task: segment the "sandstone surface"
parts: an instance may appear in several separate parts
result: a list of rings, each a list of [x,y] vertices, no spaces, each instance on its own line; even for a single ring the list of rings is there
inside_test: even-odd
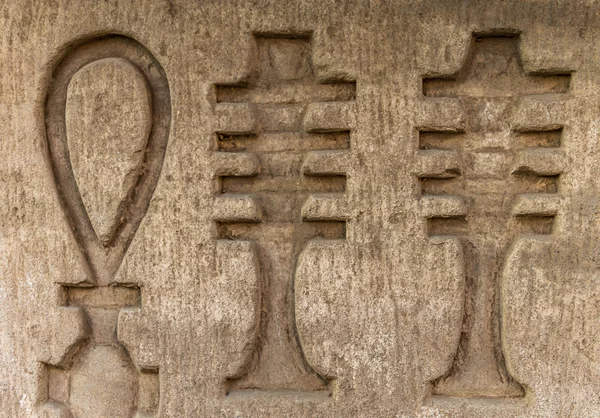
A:
[[[0,418],[361,417],[600,417],[600,20],[600,4],[591,1],[359,0],[240,1],[144,0],[6,0],[0,6]]]

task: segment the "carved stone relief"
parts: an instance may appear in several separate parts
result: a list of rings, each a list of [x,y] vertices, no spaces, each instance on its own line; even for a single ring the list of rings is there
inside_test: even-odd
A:
[[[316,417],[507,418],[600,416],[600,199],[600,91],[599,4],[577,0],[484,2],[471,0],[445,1],[186,1],[102,2],[10,0],[0,6],[0,258],[0,418]]]
[[[215,210],[219,239],[256,241],[261,274],[260,323],[253,355],[242,375],[231,377],[228,391],[256,390],[263,391],[308,391],[329,392],[328,380],[314,371],[304,357],[297,334],[294,317],[294,277],[297,258],[308,240],[343,238],[345,234],[344,219],[318,212],[319,200],[315,201],[314,192],[329,199],[345,191],[345,174],[330,170],[313,170],[306,157],[312,152],[325,152],[332,158],[330,151],[345,150],[350,147],[350,126],[344,124],[339,115],[347,113],[355,96],[355,84],[348,82],[320,82],[316,77],[311,60],[311,43],[308,35],[288,36],[256,35],[253,60],[256,65],[242,84],[216,86],[216,111],[221,120],[214,147],[220,159]]]
[[[432,383],[434,395],[473,397],[514,398],[525,396],[525,390],[510,374],[505,365],[500,328],[502,317],[502,297],[500,278],[508,249],[514,239],[523,234],[550,234],[559,202],[559,178],[565,166],[565,155],[561,148],[562,127],[558,121],[544,126],[528,126],[517,121],[518,101],[529,95],[559,95],[569,92],[570,75],[564,74],[524,74],[518,52],[518,35],[504,34],[498,36],[474,36],[463,70],[451,79],[423,78],[423,93],[427,100],[451,100],[463,108],[467,118],[462,125],[439,127],[419,127],[419,150],[415,156],[421,162],[420,185],[429,236],[456,236],[461,238],[464,255],[466,290],[462,335],[452,367]]]
[[[62,285],[62,305],[83,310],[87,323],[87,336],[70,348],[60,364],[48,365],[45,377],[47,388],[47,410],[56,410],[77,417],[112,417],[131,416],[137,412],[151,417],[157,412],[159,396],[158,369],[138,369],[117,337],[118,310],[141,306],[141,289],[134,283],[124,285],[114,283],[113,279],[148,207],[158,180],[167,145],[171,117],[169,87],[164,71],[151,54],[138,42],[122,36],[105,36],[70,48],[55,68],[46,99],[45,118],[49,155],[57,188],[64,211],[89,267],[89,278],[79,284]]]

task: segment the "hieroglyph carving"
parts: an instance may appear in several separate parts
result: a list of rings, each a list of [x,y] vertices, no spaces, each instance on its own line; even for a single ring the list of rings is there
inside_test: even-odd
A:
[[[159,177],[166,150],[171,120],[170,94],[165,72],[149,51],[133,39],[121,36],[103,36],[69,47],[54,69],[45,104],[45,119],[48,153],[61,204],[90,270],[90,276],[76,284],[62,285],[63,304],[83,309],[88,323],[87,337],[70,349],[60,364],[46,365],[47,404],[65,414],[80,418],[141,415],[153,416],[158,408],[158,368],[138,369],[117,337],[117,320],[121,307],[140,307],[140,290],[135,284],[120,286],[114,283],[114,277],[133,238],[147,210]]]
[[[355,82],[318,82],[311,59],[311,38],[307,36],[290,36],[256,35],[252,57],[253,69],[243,83],[217,85],[215,110],[219,119],[215,147],[221,164],[217,169],[218,190],[215,215],[218,227],[218,238],[228,240],[250,240],[256,243],[261,275],[260,324],[253,355],[240,375],[230,377],[227,391],[252,390],[329,391],[328,379],[314,371],[306,361],[297,334],[294,317],[294,277],[297,258],[307,241],[317,238],[345,238],[345,221],[341,218],[311,215],[305,206],[314,192],[334,197],[345,192],[346,176],[333,170],[315,172],[303,165],[309,153],[318,150],[344,150],[350,147],[350,130],[341,117],[355,101]]]
[[[446,396],[512,398],[524,396],[524,389],[511,375],[506,367],[501,338],[501,276],[506,255],[511,242],[521,234],[551,234],[558,206],[559,178],[564,166],[564,156],[561,146],[562,126],[553,122],[541,126],[527,119],[524,106],[527,100],[560,100],[569,89],[570,78],[569,74],[524,74],[518,51],[518,34],[505,34],[498,36],[474,36],[463,69],[451,78],[423,78],[424,103],[433,112],[430,119],[438,121],[427,126],[419,126],[418,174],[422,196],[421,200],[429,236],[457,236],[462,242],[466,276],[466,292],[461,336],[454,362],[448,371],[433,382],[433,394]],[[454,123],[443,125],[440,109],[449,114],[456,108],[467,117],[454,118]]]

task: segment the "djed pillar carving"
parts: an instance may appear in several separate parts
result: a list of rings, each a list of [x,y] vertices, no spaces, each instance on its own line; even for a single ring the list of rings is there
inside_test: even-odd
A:
[[[256,243],[262,279],[260,304],[261,318],[252,357],[242,372],[228,381],[228,391],[261,390],[328,392],[328,379],[315,372],[306,361],[296,331],[294,315],[294,277],[297,259],[308,240],[316,238],[345,238],[345,223],[342,217],[313,215],[311,205],[323,206],[321,198],[314,198],[313,193],[334,197],[344,192],[346,181],[344,173],[337,172],[334,164],[328,169],[312,169],[314,164],[302,165],[315,152],[323,152],[334,161],[335,153],[349,148],[350,116],[355,98],[355,84],[351,82],[320,83],[317,79],[311,62],[311,39],[307,36],[259,36],[255,37],[253,60],[256,64],[243,84],[217,85],[215,110],[218,122],[216,145],[218,193],[215,202],[214,216],[218,226],[218,238],[222,240],[250,240]]]
[[[510,374],[506,368],[501,339],[501,294],[500,279],[509,245],[521,234],[551,234],[559,190],[559,177],[563,169],[563,155],[560,145],[562,129],[559,125],[529,127],[519,122],[519,103],[529,97],[553,99],[569,90],[570,75],[560,74],[529,75],[524,73],[518,51],[518,35],[493,36],[474,36],[464,68],[453,78],[424,78],[423,83],[423,108],[431,123],[419,126],[418,174],[422,196],[421,201],[430,236],[456,236],[462,241],[465,267],[466,292],[461,337],[453,365],[446,373],[433,382],[433,394],[446,396],[512,398],[524,396],[524,389]],[[464,118],[448,116],[460,108]]]

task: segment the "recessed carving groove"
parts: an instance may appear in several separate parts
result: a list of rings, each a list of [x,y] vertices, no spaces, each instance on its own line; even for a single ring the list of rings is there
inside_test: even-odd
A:
[[[136,412],[154,416],[158,409],[158,368],[138,370],[126,350],[117,337],[117,323],[120,310],[126,307],[139,307],[141,303],[140,289],[136,287],[120,287],[113,282],[116,273],[140,223],[145,215],[159,178],[167,146],[171,120],[170,94],[165,72],[150,52],[135,40],[122,36],[104,36],[71,46],[60,59],[53,72],[45,103],[45,122],[49,157],[61,204],[71,227],[88,264],[91,277],[79,285],[63,285],[64,305],[78,307],[84,311],[88,326],[88,337],[65,356],[67,360],[59,365],[48,365],[48,402],[78,417],[133,416]],[[74,88],[71,81],[83,69],[90,70],[90,65],[101,62],[118,69],[122,66],[132,69],[143,81],[140,85],[149,99],[149,128],[142,131],[143,143],[139,160],[127,174],[129,180],[123,182],[127,189],[114,217],[118,220],[107,239],[101,239],[93,226],[83,201],[79,184],[85,178],[76,178],[72,164],[72,151],[69,146],[67,126],[67,101],[69,89]],[[110,77],[113,72],[98,67],[99,75]],[[112,88],[109,80],[104,80],[107,88]],[[97,146],[112,147],[109,143]],[[98,138],[85,138],[91,142]],[[122,179],[108,179],[115,182]]]
[[[335,150],[348,149],[350,146],[350,132],[316,133],[290,132],[267,132],[261,132],[260,141],[256,135],[227,135],[219,134],[217,138],[217,147],[218,151],[231,152],[241,151],[273,153],[287,151],[299,153],[314,150]]]
[[[557,148],[561,146],[562,128],[555,129],[540,131],[527,131],[529,130],[521,131],[516,131],[514,134],[514,149],[522,149],[534,147],[543,148]]]
[[[334,215],[314,220],[302,210],[309,196],[331,196],[342,199],[346,184],[346,176],[337,171],[313,173],[303,172],[303,165],[309,152],[333,152],[349,149],[351,126],[347,126],[347,104],[355,99],[355,84],[347,82],[318,83],[311,62],[311,39],[306,36],[255,37],[254,61],[256,65],[243,85],[216,85],[216,106],[251,106],[237,108],[253,115],[252,132],[235,133],[235,128],[221,126],[222,133],[217,134],[215,147],[218,153],[234,152],[255,154],[260,169],[253,176],[242,176],[237,173],[220,175],[217,197],[225,195],[251,196],[261,213],[260,223],[253,217],[233,216],[234,221],[219,221],[217,230],[219,239],[251,240],[256,242],[262,277],[260,329],[253,357],[240,375],[231,377],[227,383],[227,392],[261,393],[266,390],[276,393],[329,392],[329,380],[315,372],[306,361],[296,331],[294,315],[294,276],[298,256],[308,241],[315,238],[336,239],[345,238],[345,222]],[[335,109],[336,116],[332,116],[333,124],[321,125],[321,116],[327,117],[329,103],[339,103],[344,106]]]
[[[502,350],[500,330],[501,319],[499,281],[507,251],[513,240],[521,234],[550,234],[556,210],[554,205],[559,191],[559,177],[562,171],[555,162],[562,161],[561,139],[562,129],[554,125],[532,130],[513,128],[520,97],[562,100],[561,94],[569,91],[570,76],[563,74],[528,75],[523,72],[518,51],[518,36],[510,35],[499,37],[474,36],[466,62],[460,72],[450,79],[423,79],[423,93],[426,101],[433,97],[457,101],[466,116],[463,127],[449,126],[434,131],[425,129],[419,133],[417,158],[453,155],[460,167],[453,169],[454,176],[445,175],[442,169],[429,161],[430,172],[442,173],[434,177],[429,172],[418,174],[421,194],[428,201],[427,232],[430,236],[457,236],[463,245],[466,290],[463,321],[460,340],[454,361],[446,373],[432,382],[433,395],[479,398],[517,398],[525,395],[524,388],[508,373]],[[448,208],[449,196],[457,196],[466,206],[464,213],[450,212]],[[442,150],[447,153],[422,154],[433,150]],[[431,213],[431,207],[449,212]],[[433,205],[436,200],[445,204]]]

